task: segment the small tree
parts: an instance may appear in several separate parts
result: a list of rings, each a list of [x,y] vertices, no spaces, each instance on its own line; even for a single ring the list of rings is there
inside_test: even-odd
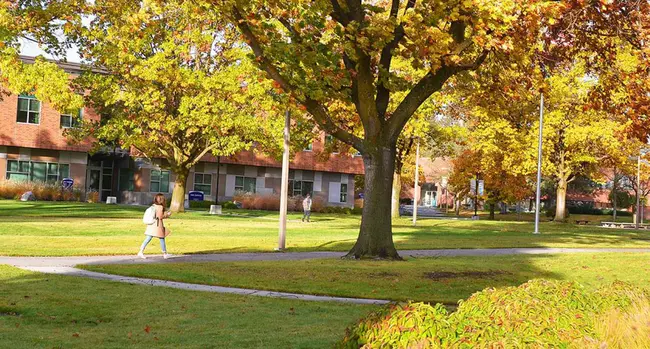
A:
[[[95,70],[89,70],[77,81],[78,85],[90,91],[87,101],[104,116],[101,122],[87,124],[85,128],[103,142],[118,142],[121,146],[133,148],[144,157],[165,159],[163,166],[172,170],[176,175],[171,204],[171,212],[183,211],[189,170],[208,154],[227,156],[256,144],[256,149],[277,148],[283,126],[283,115],[289,106],[289,100],[274,92],[271,82],[258,75],[257,70],[246,57],[247,51],[238,40],[238,36],[216,16],[207,16],[200,4],[178,1],[132,3],[126,2],[112,4],[108,12],[105,3],[99,1],[85,6],[85,15],[94,18],[88,26],[66,26],[68,36],[80,49],[82,56],[91,62]]]

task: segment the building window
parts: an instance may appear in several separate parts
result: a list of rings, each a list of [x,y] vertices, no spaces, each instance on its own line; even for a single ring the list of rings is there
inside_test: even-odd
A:
[[[23,161],[9,160],[7,163],[7,168],[6,179],[10,180],[19,181],[29,181],[29,177],[30,165],[29,161]]]
[[[170,172],[163,170],[151,170],[150,192],[156,192],[165,193],[169,192],[169,182]]]
[[[75,128],[80,127],[82,118],[83,116],[83,109],[78,109],[78,110],[64,114],[61,114],[60,119],[60,127],[63,128]]]
[[[204,195],[210,195],[211,191],[211,184],[212,176],[211,174],[195,173],[194,176],[194,191],[199,191],[204,193]]]
[[[340,202],[343,203],[347,202],[347,184],[341,183],[340,196]]]
[[[17,123],[40,124],[40,119],[41,103],[34,96],[28,95],[19,95],[18,100]]]
[[[303,181],[289,180],[289,190],[288,194],[291,196],[305,196],[308,194],[313,195],[313,181]]]
[[[55,183],[65,178],[69,178],[69,165],[65,164],[38,162],[23,161],[13,160],[9,160],[6,179],[18,181],[33,181]]]
[[[256,178],[252,177],[235,176],[235,191],[240,191],[244,192],[255,193],[256,191]]]
[[[334,138],[335,137],[329,134],[325,136],[325,147],[326,149],[331,151],[332,154],[338,154],[339,152],[339,145],[338,140]]]
[[[123,168],[119,170],[119,190],[122,191],[134,191],[134,171],[131,169],[125,169]]]

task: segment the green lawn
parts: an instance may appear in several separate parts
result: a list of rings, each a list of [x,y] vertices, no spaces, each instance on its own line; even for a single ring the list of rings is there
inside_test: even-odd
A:
[[[249,296],[239,296],[177,290],[168,288],[141,286],[71,277],[40,274],[0,265],[0,347],[16,349],[25,348],[255,348],[328,348],[343,337],[345,328],[375,307],[367,306],[314,302],[305,302]]]
[[[98,204],[23,202],[0,200],[0,255],[55,256],[135,254],[143,238],[144,226],[141,221],[144,208]],[[650,231],[619,230],[570,224],[542,223],[541,228],[542,234],[538,236],[531,234],[534,228],[531,222],[501,221],[439,220],[421,219],[416,227],[412,227],[410,218],[404,217],[394,221],[394,238],[398,249],[530,247],[650,247]],[[167,221],[172,233],[167,242],[170,252],[178,254],[199,253],[252,252],[270,252],[277,244],[277,213],[237,210],[234,215],[210,216],[204,211],[181,214]],[[360,217],[352,215],[314,214],[312,224],[300,223],[300,214],[290,214],[287,235],[288,251],[347,251],[357,238]],[[592,216],[590,221],[607,218],[606,216]],[[148,251],[157,251],[158,247],[155,243]]]
[[[595,287],[618,280],[629,282],[644,288],[650,288],[650,254],[636,253],[614,254],[528,255],[485,257],[446,257],[409,259],[404,262],[355,261],[331,259],[321,260],[242,262],[152,264],[142,265],[94,265],[83,267],[95,271],[124,275],[206,284],[336,296],[401,300],[413,300],[453,304],[477,291],[490,287],[518,285],[534,278],[540,278],[576,281],[588,287]]]

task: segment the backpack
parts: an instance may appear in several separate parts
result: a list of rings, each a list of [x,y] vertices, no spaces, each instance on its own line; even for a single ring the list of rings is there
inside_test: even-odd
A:
[[[143,223],[146,225],[151,225],[155,223],[156,223],[156,210],[154,206],[152,205],[146,210],[143,216]]]

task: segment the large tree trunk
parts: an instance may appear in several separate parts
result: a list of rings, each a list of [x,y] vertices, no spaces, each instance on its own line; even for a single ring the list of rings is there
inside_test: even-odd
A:
[[[356,243],[345,257],[356,259],[367,258],[401,259],[396,250],[393,241],[391,219],[391,192],[395,163],[395,147],[385,146],[372,153],[363,155],[365,170],[365,185],[364,192],[365,198],[359,235]]]
[[[495,205],[494,203],[490,203],[489,206],[489,219],[491,220],[495,220]]]
[[[566,219],[566,201],[567,183],[567,179],[560,179],[558,183],[557,191],[556,208],[556,212],[555,216],[554,221],[559,222],[564,222]]]
[[[398,173],[394,173],[393,177],[392,192],[392,200],[391,213],[391,217],[396,218],[400,218],[400,210],[399,212],[400,205],[401,183],[401,175]]]
[[[170,207],[170,211],[174,213],[180,212],[184,212],[184,207],[186,188],[186,184],[189,173],[189,169],[184,169],[175,171],[176,177],[175,185],[173,190],[172,197],[172,201]]]

